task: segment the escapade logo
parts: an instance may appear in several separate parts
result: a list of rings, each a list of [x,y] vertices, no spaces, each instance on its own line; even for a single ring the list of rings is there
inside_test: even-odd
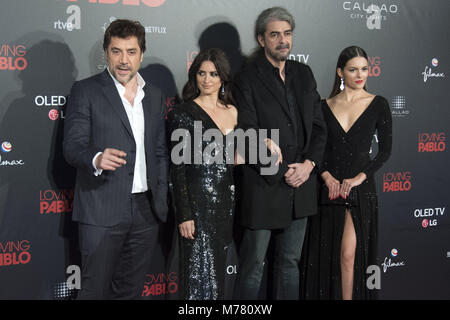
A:
[[[429,66],[425,66],[425,70],[421,73],[423,76],[423,80],[425,84],[429,78],[443,78],[445,77],[445,73],[441,72],[434,72],[439,65],[439,61],[437,58],[433,58],[431,61],[431,67]]]
[[[62,108],[66,105],[67,99],[65,96],[49,96],[39,95],[35,97],[34,102],[37,107],[48,107],[52,108],[48,111],[48,116],[50,120],[54,121],[56,120],[61,116],[62,119],[65,119],[63,110],[59,111],[58,108]]]
[[[400,267],[402,267],[406,265],[405,261],[393,261],[393,259],[398,257],[399,253],[399,250],[395,248],[393,248],[390,253],[390,257],[385,257],[384,261],[381,265],[383,269],[383,272],[386,273],[389,268]]]
[[[141,295],[144,296],[158,296],[168,294],[173,294],[178,291],[177,272],[171,272],[169,273],[147,274],[145,280],[144,289]]]
[[[377,30],[381,29],[381,25],[382,21],[386,21],[388,15],[394,14],[398,14],[398,6],[395,4],[389,4],[385,3],[374,5],[376,4],[357,1],[343,1],[343,9],[348,12],[350,12],[350,19],[366,19],[366,27],[370,30]]]
[[[411,179],[411,172],[407,171],[403,172],[392,172],[384,173],[383,176],[383,192],[389,192],[408,191],[410,190],[412,186]]]
[[[89,3],[98,4],[119,4],[131,6],[138,6],[142,4],[143,4],[150,7],[158,7],[165,3],[166,0],[88,0]],[[69,2],[78,2],[78,0],[66,0]]]
[[[72,212],[73,207],[74,191],[73,189],[67,189],[55,190],[50,189],[46,190],[40,190],[40,213],[41,215],[53,213],[68,213]]]
[[[5,266],[17,265],[24,264],[28,264],[31,260],[31,255],[30,251],[31,245],[28,240],[20,240],[18,241],[12,241],[0,242],[0,267]]]
[[[413,214],[415,218],[422,219],[421,221],[421,225],[424,229],[425,228],[436,226],[438,225],[438,218],[443,216],[445,212],[446,207],[436,207],[438,208],[433,208],[415,209]]]
[[[0,48],[0,70],[22,70],[27,69],[28,63],[25,57],[26,55],[26,48],[24,45],[16,44],[11,45],[7,44],[2,44]]]
[[[418,138],[418,152],[443,152],[446,148],[446,140],[445,133],[443,132],[438,132],[436,133],[419,133]]]

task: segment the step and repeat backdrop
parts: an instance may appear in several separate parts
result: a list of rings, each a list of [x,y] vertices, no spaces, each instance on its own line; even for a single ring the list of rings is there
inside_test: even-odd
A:
[[[446,0],[361,0],[355,1],[333,0],[84,0],[3,0],[0,20],[0,299],[71,299],[76,297],[80,262],[77,241],[77,225],[71,222],[75,170],[66,163],[62,155],[62,129],[64,124],[66,100],[74,81],[102,72],[106,64],[102,47],[103,33],[111,21],[118,18],[138,19],[146,28],[147,49],[140,72],[147,81],[161,87],[167,94],[166,109],[177,103],[191,63],[201,48],[220,47],[228,54],[234,74],[240,69],[245,59],[256,46],[253,33],[255,19],[263,9],[277,5],[287,8],[296,18],[293,50],[289,58],[311,66],[317,80],[319,93],[325,98],[331,90],[337,57],[343,48],[355,44],[365,49],[369,56],[370,74],[367,90],[385,97],[390,103],[393,119],[393,150],[391,158],[377,173],[377,185],[380,204],[379,219],[379,265],[381,284],[380,299],[450,299],[450,186],[449,154],[446,146],[450,115],[450,43],[449,24],[450,2]],[[156,259],[145,277],[142,294],[149,299],[178,299],[179,289],[176,229],[172,219],[162,230]],[[228,297],[237,273],[236,245],[230,247],[226,270]],[[268,270],[260,297],[269,297],[270,278]],[[377,152],[377,141],[374,135],[373,153]]]

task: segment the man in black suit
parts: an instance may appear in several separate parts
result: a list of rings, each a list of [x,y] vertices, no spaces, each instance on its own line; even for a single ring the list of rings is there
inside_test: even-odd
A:
[[[279,129],[279,145],[283,159],[276,174],[270,175],[261,174],[261,163],[255,165],[247,164],[242,166],[238,213],[244,230],[239,252],[239,266],[235,289],[235,297],[239,299],[257,299],[259,292],[267,250],[271,239],[274,241],[274,299],[299,299],[299,264],[307,220],[307,216],[315,214],[317,209],[316,190],[316,172],[322,158],[326,141],[326,128],[320,106],[320,97],[316,90],[316,82],[309,66],[288,59],[292,46],[292,37],[295,23],[291,14],[283,8],[275,7],[263,11],[257,19],[255,31],[256,39],[260,47],[254,59],[235,79],[235,88],[233,92],[238,110],[238,127],[245,129]]]
[[[141,296],[153,249],[157,241],[160,222],[165,222],[167,217],[167,184],[168,158],[165,136],[165,125],[163,113],[164,99],[161,91],[145,82],[138,72],[145,49],[145,29],[140,23],[128,20],[115,20],[105,32],[103,46],[108,64],[107,71],[75,83],[68,100],[64,134],[64,154],[67,162],[77,168],[73,220],[79,222],[79,239],[82,263],[81,299],[137,299]]]

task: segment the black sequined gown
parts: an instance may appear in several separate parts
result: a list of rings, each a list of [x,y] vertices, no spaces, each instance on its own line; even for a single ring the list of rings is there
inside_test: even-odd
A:
[[[226,146],[233,142],[223,135],[209,115],[198,105],[192,101],[174,107],[168,114],[168,120],[169,139],[175,130],[176,141],[170,141],[171,157],[171,175],[172,189],[176,213],[176,225],[188,220],[194,220],[195,226],[195,240],[190,240],[179,236],[181,269],[180,269],[182,298],[191,300],[224,299],[224,286],[227,248],[232,244],[232,225],[234,206],[233,164],[226,161],[227,150]],[[215,129],[216,137],[210,140],[194,138],[194,133],[202,135],[207,129]],[[183,156],[192,163],[173,163],[176,156]],[[184,142],[190,141],[185,149],[181,151],[179,136],[185,136]],[[191,154],[187,153],[190,145]],[[203,159],[198,151],[203,152]],[[222,157],[223,161],[216,161]],[[211,157],[217,157],[215,161]]]
[[[377,264],[377,223],[378,209],[374,173],[389,158],[392,144],[392,121],[388,102],[382,96],[375,96],[370,104],[349,130],[345,132],[324,99],[321,105],[328,129],[328,139],[321,172],[328,171],[341,182],[346,178],[352,178],[363,171],[368,177],[360,186],[353,188],[346,204],[342,199],[334,201],[328,200],[328,189],[319,176],[319,213],[309,218],[301,265],[302,275],[301,283],[303,299],[342,299],[341,272],[340,257],[342,236],[344,228],[346,208],[350,208],[351,215],[356,233],[356,247],[354,269],[353,299],[371,299],[376,298],[376,290],[369,290],[366,285],[368,275],[366,271],[368,266]],[[378,138],[378,152],[372,160],[369,153],[375,131]]]

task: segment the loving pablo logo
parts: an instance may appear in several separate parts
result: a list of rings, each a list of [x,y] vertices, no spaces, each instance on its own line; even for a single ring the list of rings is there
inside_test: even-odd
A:
[[[73,206],[74,193],[73,189],[69,189],[53,190],[50,189],[46,190],[40,190],[40,214],[43,215],[54,213],[68,213],[72,212]]]
[[[378,78],[381,74],[381,58],[378,56],[374,56],[370,57],[369,55],[368,59],[369,67],[369,77],[373,77]]]
[[[411,172],[407,171],[403,172],[390,172],[383,174],[383,192],[389,192],[408,191],[410,190],[412,186],[411,179],[412,177]]]
[[[175,294],[178,290],[178,280],[177,282],[178,277],[176,272],[172,272],[168,273],[147,274],[145,280],[144,289],[141,296],[158,296],[168,294]]]
[[[423,152],[441,152],[445,151],[446,147],[446,140],[445,133],[443,132],[435,132],[431,133],[419,133],[418,140],[418,152],[422,153]]]
[[[27,51],[25,46],[20,44],[15,44],[11,45],[7,44],[3,44],[0,48],[0,70],[19,70],[21,71],[27,68],[28,63],[25,57]]]
[[[31,245],[28,240],[21,240],[17,241],[10,241],[0,242],[0,267],[10,266],[15,265],[28,264],[31,260],[31,255],[30,251]]]

